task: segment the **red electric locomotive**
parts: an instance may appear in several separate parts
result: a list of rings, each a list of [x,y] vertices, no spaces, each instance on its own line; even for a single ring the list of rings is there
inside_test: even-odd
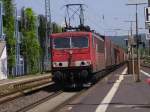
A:
[[[52,41],[51,42],[52,66],[52,68],[53,80],[58,83],[68,85],[72,87],[73,86],[82,85],[88,83],[89,83],[90,80],[96,76],[93,74],[99,71],[103,71],[106,69],[124,62],[125,60],[125,52],[120,48],[114,44],[112,42],[109,38],[102,36],[99,35],[93,32],[73,31],[71,32],[65,32],[61,33],[53,34],[50,36]]]

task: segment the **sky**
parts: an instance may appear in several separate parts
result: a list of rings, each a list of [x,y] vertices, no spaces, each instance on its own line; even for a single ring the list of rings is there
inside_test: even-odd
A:
[[[130,20],[135,20],[135,6],[127,6],[126,4],[130,3],[130,4],[138,2],[143,3],[147,3],[147,0],[51,0],[51,5],[52,21],[54,21],[61,25],[64,23],[65,10],[64,5],[68,4],[69,3],[82,3],[86,5],[85,10],[85,24],[91,26],[91,28],[102,34],[109,35],[121,35],[128,34],[128,30],[130,29],[130,23],[125,22],[125,21]],[[18,11],[20,11],[20,8],[24,6],[25,7],[32,7],[36,14],[44,14],[45,12],[45,7],[44,9],[45,4],[44,1],[46,0],[15,0],[15,4],[17,5]],[[138,6],[138,16],[139,28],[145,28],[145,21],[144,12],[144,8],[147,7],[147,4],[143,5]],[[123,29],[121,30],[115,31],[112,29]],[[145,30],[141,30],[138,32],[146,32]],[[133,27],[135,33],[135,22]]]

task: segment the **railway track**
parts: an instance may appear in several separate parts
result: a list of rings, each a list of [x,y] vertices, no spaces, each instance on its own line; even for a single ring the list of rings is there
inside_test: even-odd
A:
[[[30,92],[35,91],[40,89],[54,84],[54,82],[52,82],[51,77],[50,75],[43,75],[45,76],[40,76],[36,77],[23,80],[8,82],[10,83],[0,84],[0,104],[14,99]]]
[[[22,96],[19,96],[12,99],[10,99],[6,101],[1,104],[0,105],[0,112],[24,112],[33,108],[36,106],[41,104],[42,103],[54,98],[55,97],[59,95],[63,92],[59,86],[55,84],[50,84],[48,87],[48,85],[42,88],[42,87],[39,89],[34,90],[26,93],[23,93]]]
[[[43,103],[53,99],[58,96],[62,94],[67,94],[60,89],[60,87],[56,87],[57,85],[53,82],[51,81],[51,77],[47,76],[45,77],[39,78],[26,80],[24,81],[12,82],[4,85],[0,85],[1,86],[0,91],[0,112],[7,112],[5,111],[12,112],[24,112],[29,110]],[[25,105],[20,103],[20,102],[25,102],[27,103],[28,101],[25,101],[26,99],[25,97],[28,96],[33,96],[34,98],[34,93],[36,97],[36,92],[38,93],[40,91],[48,91],[48,95],[44,96],[45,97],[37,96],[38,97],[42,97],[37,100]],[[70,92],[67,93],[68,95],[72,95],[69,97],[71,97],[77,94],[79,92],[74,93]],[[10,105],[10,108],[4,108]],[[9,91],[4,91],[2,90],[6,89]],[[17,107],[14,106],[17,105],[19,104],[19,106]],[[13,108],[13,110],[11,106],[14,105]],[[24,101],[22,99],[25,99]],[[29,100],[30,100],[30,98],[28,99]],[[61,105],[60,103],[59,105]],[[32,98],[31,99],[32,101]]]
[[[73,100],[82,94],[86,92],[87,89],[83,89],[83,90],[78,91],[74,92],[76,91],[69,92],[57,91],[59,92],[52,94],[54,95],[50,95],[50,96],[39,101],[34,104],[28,106],[22,109],[21,109],[18,111],[16,112],[36,112],[34,111],[38,110],[38,112],[56,112],[62,108],[69,102]]]
[[[44,88],[46,89],[43,89],[28,93],[23,96],[7,102],[2,104],[4,105],[2,107],[0,104],[0,112],[7,112],[5,111],[10,112],[35,112],[35,110],[37,110],[38,106],[41,107],[43,107],[44,109],[41,110],[41,111],[46,112],[44,111],[45,107],[40,105],[43,105],[48,104],[47,108],[48,107],[51,106],[50,108],[50,112],[52,111],[56,111],[57,109],[62,108],[65,104],[79,95],[84,92],[85,92],[85,88],[84,90],[76,91],[69,91],[64,92],[61,88],[57,87],[58,86],[54,84],[54,85],[47,87]],[[39,99],[35,101],[34,102],[35,98],[36,95]],[[11,105],[11,107],[6,109],[6,107],[9,105]],[[45,97],[45,93],[42,91],[46,91],[47,93]],[[29,100],[33,102],[32,103],[30,102],[29,101]],[[39,110],[38,108],[38,111],[40,112],[40,108]],[[37,93],[39,92],[40,94]],[[25,98],[28,97],[30,98]],[[40,92],[41,90],[41,94]],[[40,96],[41,98],[39,98]],[[16,106],[17,104],[17,108]],[[41,96],[42,94],[42,97]],[[23,103],[24,102],[26,103]],[[50,103],[47,103],[48,102]]]
[[[43,103],[61,94],[62,93],[64,92],[61,90],[56,92],[55,92],[52,94],[42,99],[37,101],[32,104],[26,106],[16,111],[17,112],[25,112]]]
[[[73,91],[65,92],[60,91],[62,92],[59,91],[57,95],[57,93],[45,99],[45,98],[40,101],[36,102],[35,105],[33,104],[30,106],[28,107],[27,105],[27,108],[23,109],[23,111],[21,110],[16,112],[34,112],[38,110],[38,112],[42,112],[40,111],[47,112],[56,112],[58,111],[70,102],[76,99],[77,98],[79,97],[77,96],[81,96],[87,92],[85,91],[87,91],[92,88],[87,88],[80,91],[75,91],[77,92]],[[104,76],[103,78],[102,76],[100,80],[103,80]],[[105,77],[109,76],[110,75],[105,75]],[[94,87],[93,85],[92,89]]]
[[[12,112],[34,112],[38,107],[38,111],[40,107],[44,107],[44,103],[45,104],[48,105],[45,107],[49,107],[49,105],[53,105],[51,106],[51,110],[54,110],[56,112],[58,111],[56,110],[61,108],[70,101],[79,96],[83,93],[86,92],[87,89],[84,89],[80,91],[62,91],[62,89],[57,85],[52,82],[51,83],[43,85],[40,87],[36,87],[29,90],[25,90],[24,92],[20,91],[20,95],[17,97],[13,97],[13,101],[11,98],[12,97],[8,97],[6,101],[8,102],[3,102],[3,103],[2,107],[0,104],[0,112],[7,112],[5,111]],[[104,78],[103,77],[102,76],[100,80]],[[107,77],[107,73],[106,75],[104,77]],[[14,105],[12,108],[11,106],[13,105]],[[6,107],[8,106],[8,110]],[[13,111],[9,111],[13,109]],[[16,107],[17,104],[18,107]],[[30,98],[25,98],[28,97]],[[10,107],[9,106],[7,105],[10,105]],[[38,93],[39,91],[39,95]],[[41,106],[42,104],[43,106]],[[41,110],[42,112],[42,109]]]

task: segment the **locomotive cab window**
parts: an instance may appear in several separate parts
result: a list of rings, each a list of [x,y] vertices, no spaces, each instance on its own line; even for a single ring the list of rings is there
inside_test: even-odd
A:
[[[53,48],[59,49],[60,48],[70,48],[70,38],[55,38],[53,41]]]
[[[88,38],[89,37],[56,37],[58,38],[54,38],[53,41],[53,48],[60,49],[64,49],[79,48],[88,48],[88,46],[89,42],[87,41],[89,41]]]
[[[72,48],[87,48],[88,46],[88,38],[86,37],[73,37],[72,36],[71,41]]]

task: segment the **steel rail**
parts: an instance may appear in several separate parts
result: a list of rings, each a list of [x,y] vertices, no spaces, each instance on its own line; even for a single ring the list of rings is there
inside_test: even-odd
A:
[[[55,92],[52,94],[42,99],[37,101],[22,108],[16,111],[17,112],[24,112],[29,110],[47,101],[50,100],[59,95],[64,92],[60,90],[56,92]]]
[[[4,103],[8,101],[12,100],[18,97],[23,96],[23,95],[33,91],[38,90],[40,89],[54,84],[54,82],[52,82],[51,76],[44,76],[46,77],[42,77],[30,79],[26,80],[13,82],[2,85],[1,83],[0,88],[0,103]]]

